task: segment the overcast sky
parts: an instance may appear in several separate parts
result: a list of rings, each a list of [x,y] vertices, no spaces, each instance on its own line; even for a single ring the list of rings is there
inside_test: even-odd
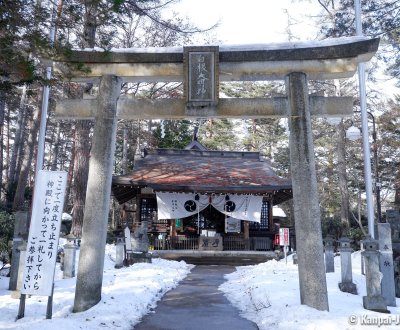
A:
[[[187,16],[194,25],[201,28],[208,28],[219,21],[219,26],[214,32],[218,44],[261,44],[285,42],[289,41],[287,29],[289,19],[291,26],[291,33],[295,38],[291,41],[303,41],[316,40],[319,29],[315,17],[322,12],[322,8],[316,0],[237,0],[181,0],[180,3],[170,6],[171,11],[178,11],[181,16]],[[394,81],[386,76],[377,76],[380,87],[374,87],[389,96],[400,92],[400,90],[394,87]],[[194,42],[199,45],[210,43],[201,39]]]
[[[279,0],[248,0],[244,1],[222,0],[181,0],[181,3],[172,7],[184,15],[190,17],[191,21],[201,28],[206,28],[219,21],[220,25],[217,30],[217,37],[225,44],[238,44],[280,42],[288,41],[287,27],[288,25],[288,11],[290,16],[291,24],[295,24],[291,27],[292,34],[299,37],[302,40],[315,40],[318,29],[311,18],[305,15],[315,15],[319,13],[321,8],[315,0],[310,2],[305,1]]]

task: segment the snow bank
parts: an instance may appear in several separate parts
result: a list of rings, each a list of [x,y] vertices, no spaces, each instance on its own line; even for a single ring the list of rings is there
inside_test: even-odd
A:
[[[58,330],[111,328],[126,329],[132,329],[133,325],[139,322],[140,318],[156,307],[157,301],[169,290],[177,286],[178,282],[188,274],[193,266],[187,264],[183,262],[168,261],[154,258],[152,264],[139,263],[127,268],[118,269],[114,268],[115,245],[107,245],[103,281],[102,299],[100,303],[87,311],[80,313],[72,313],[76,278],[70,279],[62,279],[62,273],[57,265],[55,282],[53,312],[53,317],[50,321],[45,319],[46,315],[47,297],[32,296],[26,300],[25,317],[15,322],[18,311],[19,299],[12,299],[8,290],[8,278],[0,277],[0,329]]]
[[[340,292],[337,284],[341,282],[340,257],[335,257],[335,273],[327,273],[327,280],[329,305],[330,311],[320,311],[300,304],[298,273],[298,266],[294,264],[289,256],[287,265],[284,259],[278,262],[274,260],[253,266],[238,267],[236,272],[226,275],[227,281],[218,288],[223,291],[229,300],[241,311],[243,316],[257,323],[260,329],[310,330],[315,329],[333,330],[340,329],[364,329],[372,318],[380,318],[384,323],[387,319],[391,325],[382,325],[382,329],[399,329],[400,323],[400,307],[389,307],[392,314],[383,314],[365,310],[362,303],[362,296],[366,295],[365,277],[361,273],[361,253],[355,251],[352,255],[353,275],[353,282],[357,285],[358,295]],[[398,297],[396,306],[400,306],[400,301]]]

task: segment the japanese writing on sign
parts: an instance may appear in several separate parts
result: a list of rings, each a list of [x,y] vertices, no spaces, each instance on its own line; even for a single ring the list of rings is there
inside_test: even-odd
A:
[[[178,210],[178,201],[176,199],[172,199],[171,202],[171,207],[172,213],[173,213]]]
[[[250,201],[250,197],[249,196],[245,196],[244,207],[243,213],[246,215],[248,214],[248,210]]]
[[[210,101],[214,100],[214,52],[189,52],[189,101]]]
[[[280,245],[283,246],[289,246],[289,228],[280,228],[279,231],[280,241]]]
[[[228,233],[233,232],[240,233],[241,231],[241,220],[239,219],[234,218],[230,217],[226,217],[225,222],[225,232]]]
[[[218,247],[220,240],[217,238],[202,238],[202,247]]]
[[[67,172],[45,171],[39,171],[36,179],[31,221],[26,253],[26,257],[21,293],[26,294],[47,296],[51,296],[57,254],[57,250],[63,209],[67,175]]]
[[[207,91],[207,87],[206,83],[209,79],[209,73],[206,66],[205,59],[204,55],[198,55],[196,59],[197,63],[196,64],[196,96],[202,99],[205,95]]]

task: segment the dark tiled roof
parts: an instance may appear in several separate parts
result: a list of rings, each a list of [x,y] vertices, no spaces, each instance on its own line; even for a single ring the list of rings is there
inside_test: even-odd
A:
[[[146,186],[158,191],[206,192],[225,193],[231,192],[239,193],[260,194],[275,193],[277,203],[292,198],[291,181],[277,176],[272,169],[268,161],[262,161],[258,152],[238,152],[191,150],[158,149],[147,152],[146,156],[136,163],[134,171],[126,175],[113,177],[113,194],[121,202],[126,201],[130,194],[136,195],[137,188]]]

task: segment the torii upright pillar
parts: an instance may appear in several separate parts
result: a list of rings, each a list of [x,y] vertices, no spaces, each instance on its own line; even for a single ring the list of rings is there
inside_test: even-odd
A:
[[[286,81],[286,86],[289,102],[289,126],[290,134],[289,141],[293,194],[296,237],[296,246],[298,261],[301,303],[320,310],[329,310],[326,279],[325,274],[322,235],[317,184],[311,124],[307,79],[306,74],[294,72],[289,74]]]
[[[117,120],[116,115],[117,103],[121,90],[122,78],[112,75],[105,75],[101,78],[97,102],[91,156],[89,164],[89,172],[82,232],[83,230],[81,250],[85,252],[80,254],[73,312],[80,312],[89,309],[101,300],[101,295],[108,216],[109,210],[115,146]]]

